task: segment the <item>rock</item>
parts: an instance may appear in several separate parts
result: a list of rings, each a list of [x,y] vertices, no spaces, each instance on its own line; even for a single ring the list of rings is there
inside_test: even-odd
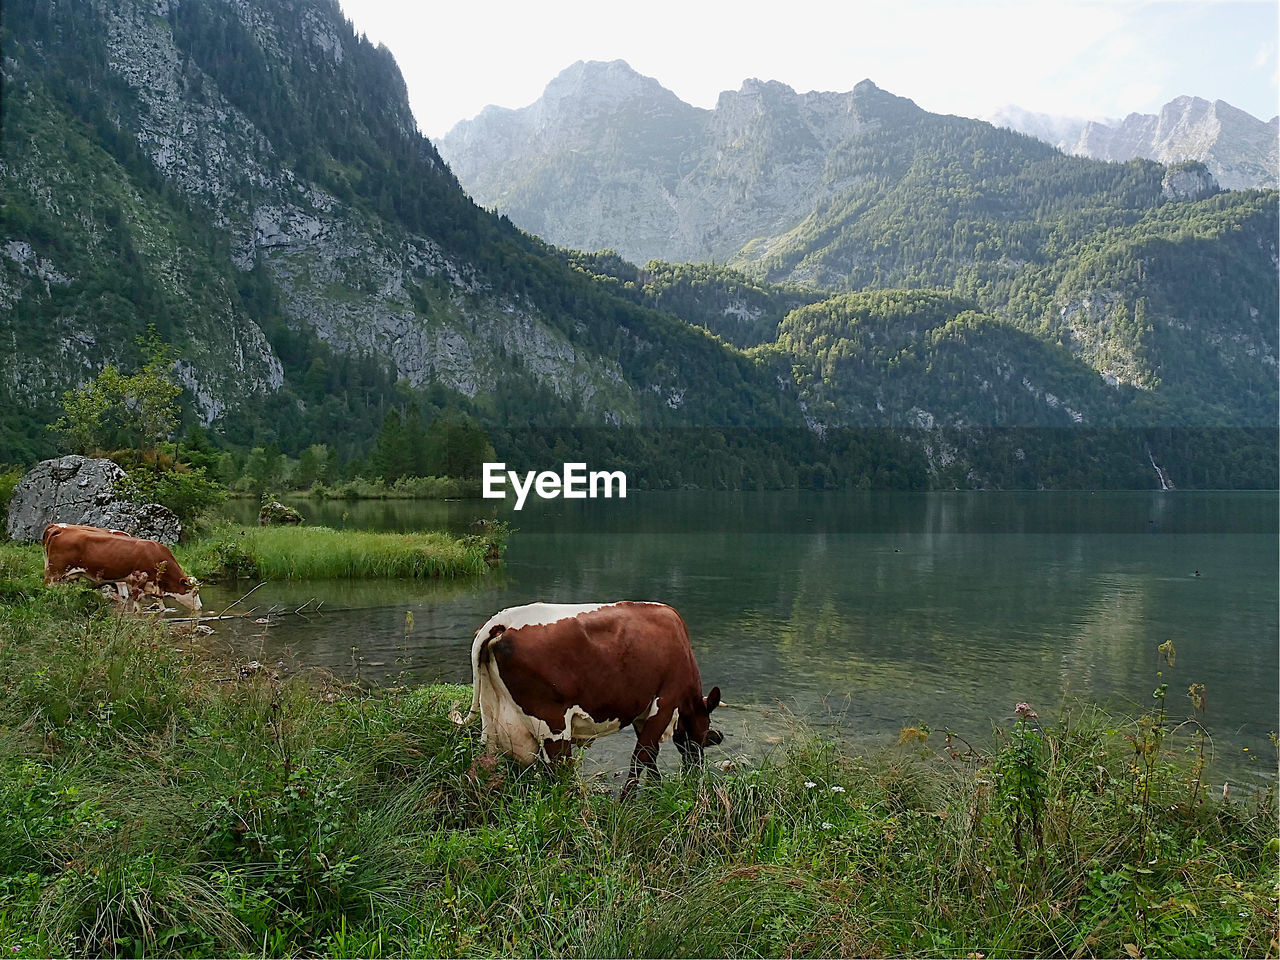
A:
[[[140,504],[122,500],[114,503],[84,522],[92,525],[122,530],[134,536],[156,540],[171,545],[179,541],[182,531],[181,523],[169,509],[158,503]]]
[[[1197,162],[1189,162],[1169,167],[1162,180],[1162,194],[1166,199],[1178,201],[1195,201],[1211,196],[1220,190],[1217,182],[1204,164]]]
[[[81,524],[120,530],[132,535],[171,544],[176,543],[181,535],[181,524],[173,513],[160,504],[139,504],[121,498],[116,485],[128,475],[111,460],[70,455],[40,462],[21,479],[14,489],[7,516],[7,533],[13,540],[29,542],[38,541],[48,524],[58,522]]]
[[[263,503],[258,518],[259,525],[273,525],[278,524],[291,525],[302,524],[305,520],[299,512],[273,499]]]

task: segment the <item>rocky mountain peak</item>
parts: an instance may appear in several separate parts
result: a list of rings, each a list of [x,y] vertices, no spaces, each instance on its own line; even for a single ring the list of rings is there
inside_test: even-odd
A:
[[[1167,102],[1157,114],[1131,113],[1122,119],[1088,120],[1034,113],[1010,105],[987,118],[994,124],[1034,136],[1074,155],[1119,162],[1141,157],[1169,165],[1193,160],[1203,162],[1222,189],[1275,188],[1280,178],[1280,153],[1277,149],[1276,122],[1266,123],[1226,102],[1185,95]]]
[[[541,98],[542,103],[570,101],[600,104],[615,104],[638,98],[653,97],[664,99],[677,99],[673,93],[662,86],[657,80],[638,73],[624,60],[618,59],[610,61],[577,61],[559,74],[548,83]]]

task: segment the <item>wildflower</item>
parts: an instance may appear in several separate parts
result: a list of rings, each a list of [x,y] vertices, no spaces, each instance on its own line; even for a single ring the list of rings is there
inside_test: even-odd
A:
[[[846,792],[843,786],[836,785],[831,787],[831,792],[838,793],[842,793]]]
[[[804,785],[806,789],[813,789],[816,785],[816,783],[812,781],[805,781]]]
[[[1021,719],[1038,719],[1038,715],[1027,702],[1018,702],[1015,706],[1015,712]]]
[[[832,823],[824,821],[821,825],[821,829],[828,830],[832,829],[833,825]]]

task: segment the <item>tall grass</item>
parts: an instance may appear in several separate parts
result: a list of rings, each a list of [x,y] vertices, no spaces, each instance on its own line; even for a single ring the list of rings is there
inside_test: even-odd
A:
[[[802,729],[766,761],[650,783],[629,804],[571,767],[554,772],[477,764],[476,730],[458,731],[446,715],[470,699],[466,687],[440,686],[366,693],[314,674],[285,679],[199,656],[194,638],[143,618],[111,616],[92,591],[47,590],[0,601],[0,941],[9,956],[267,955],[272,956],[861,956],[868,955],[1275,956],[1277,828],[1274,793],[1227,802],[1187,793],[1192,774],[1173,751],[1136,765],[1142,725],[1087,710],[1001,732],[989,753],[934,752],[918,742],[864,756]],[[1019,832],[1017,812],[1037,822]]]
[[[443,532],[387,533],[362,531],[339,531],[323,527],[283,527],[275,526],[243,528],[223,526],[204,540],[176,552],[186,571],[202,579],[224,579],[241,577],[273,579],[398,578],[452,578],[484,574],[497,549],[492,537],[457,538]]]

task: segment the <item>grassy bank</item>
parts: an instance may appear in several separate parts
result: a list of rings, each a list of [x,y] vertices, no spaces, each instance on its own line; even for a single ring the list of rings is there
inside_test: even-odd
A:
[[[91,591],[44,590],[36,583],[0,602],[0,941],[7,955],[527,956],[1072,955],[1260,956],[1276,954],[1276,797],[1207,798],[1170,738],[1153,739],[1152,719],[1121,723],[1085,710],[1057,721],[1028,718],[1000,735],[993,753],[953,757],[906,731],[904,746],[861,757],[803,732],[764,764],[667,779],[625,805],[570,770],[553,775],[501,766],[472,778],[476,731],[459,732],[446,718],[449,708],[470,698],[465,687],[397,688],[372,697],[315,676],[250,675],[197,653],[193,639],[142,619],[111,617]]]
[[[504,527],[492,527],[482,536],[456,537],[440,532],[391,533],[329,529],[324,527],[243,527],[223,525],[195,544],[181,546],[174,552],[185,571],[203,580],[236,578],[285,579],[384,578],[448,578],[478,575],[488,570],[489,561],[500,557],[506,535]]]

